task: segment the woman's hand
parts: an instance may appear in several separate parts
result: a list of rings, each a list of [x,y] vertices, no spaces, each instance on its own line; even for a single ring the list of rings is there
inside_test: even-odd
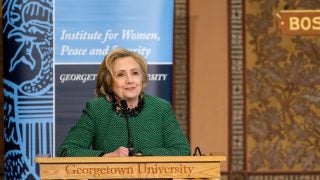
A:
[[[102,156],[105,157],[121,157],[128,156],[129,152],[128,148],[122,146],[120,147],[114,151],[110,153],[106,153]]]

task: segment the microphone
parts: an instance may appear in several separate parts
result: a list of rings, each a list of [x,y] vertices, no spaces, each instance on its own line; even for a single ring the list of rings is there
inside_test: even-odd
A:
[[[131,140],[131,135],[129,123],[128,112],[128,106],[126,100],[121,100],[120,102],[121,108],[125,116],[127,126],[128,136],[128,140],[127,147],[129,151],[129,156],[133,156],[134,152],[133,146]]]

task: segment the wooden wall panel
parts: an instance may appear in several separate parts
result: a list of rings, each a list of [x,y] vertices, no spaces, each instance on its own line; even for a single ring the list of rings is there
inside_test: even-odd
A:
[[[320,1],[314,1],[285,0],[275,1],[265,0],[255,1],[229,0],[230,52],[230,91],[231,102],[230,111],[230,134],[229,179],[257,179],[261,180],[286,179],[290,180],[311,179],[320,179],[319,173],[320,169],[319,129],[320,125],[320,104],[318,99],[320,92],[320,66],[319,55],[320,49],[318,36],[294,35],[282,35],[277,26],[278,13],[282,10],[312,10],[320,8]]]

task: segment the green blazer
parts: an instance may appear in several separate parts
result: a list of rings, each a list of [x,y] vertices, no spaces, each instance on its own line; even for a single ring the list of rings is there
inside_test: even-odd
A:
[[[104,153],[112,152],[121,146],[127,147],[128,137],[127,126],[125,118],[120,116],[113,110],[113,106],[111,102],[107,101],[105,97],[99,97],[88,101],[78,122],[69,131],[58,151],[58,156],[98,156]],[[136,117],[129,117],[129,125],[133,147],[135,152],[139,152],[145,155],[168,156],[175,156],[190,155],[190,146],[179,125],[170,103],[158,97],[148,95],[144,95],[144,106],[141,112]]]

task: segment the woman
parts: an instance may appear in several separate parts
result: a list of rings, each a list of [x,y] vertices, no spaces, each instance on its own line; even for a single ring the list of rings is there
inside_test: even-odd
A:
[[[63,143],[59,148],[58,156],[115,156],[148,155],[167,156],[190,155],[190,146],[179,125],[176,120],[175,114],[171,107],[170,103],[158,97],[144,94],[144,90],[147,84],[148,79],[147,72],[147,65],[143,57],[133,52],[123,49],[113,49],[104,59],[100,66],[97,77],[96,90],[97,97],[88,102],[79,120],[74,127],[71,128]]]

